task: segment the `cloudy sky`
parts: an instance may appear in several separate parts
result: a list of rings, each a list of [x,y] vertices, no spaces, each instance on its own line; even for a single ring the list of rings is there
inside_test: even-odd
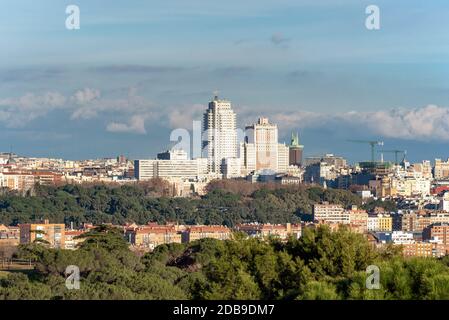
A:
[[[153,1],[47,0],[38,1],[3,0],[0,15],[0,150],[31,156],[52,156],[72,159],[106,157],[124,154],[132,158],[151,157],[170,145],[170,132],[177,128],[191,129],[192,120],[198,120],[215,90],[233,102],[240,126],[253,122],[262,114],[279,125],[281,140],[288,142],[291,130],[299,131],[307,155],[315,155],[327,152],[347,156],[351,161],[369,159],[369,146],[347,142],[347,139],[384,139],[386,149],[406,149],[411,160],[449,157],[449,3],[445,0],[424,1],[418,0],[345,0],[248,0],[244,1],[180,0]],[[66,30],[66,7],[69,3],[78,5],[81,13],[79,30]],[[380,9],[380,30],[367,30],[365,7],[375,3]]]

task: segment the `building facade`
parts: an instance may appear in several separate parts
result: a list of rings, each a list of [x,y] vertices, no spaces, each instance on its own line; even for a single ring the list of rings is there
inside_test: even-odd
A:
[[[44,223],[40,223],[22,224],[19,225],[20,231],[20,244],[27,244],[32,243],[36,241],[40,241],[48,244],[52,248],[65,248],[65,224],[52,224],[45,220]]]
[[[229,158],[237,158],[238,154],[237,145],[236,115],[231,106],[231,102],[227,100],[221,100],[216,95],[209,105],[203,116],[203,139],[202,146],[204,157],[208,159],[208,172],[218,174],[223,174],[223,165],[225,160]]]

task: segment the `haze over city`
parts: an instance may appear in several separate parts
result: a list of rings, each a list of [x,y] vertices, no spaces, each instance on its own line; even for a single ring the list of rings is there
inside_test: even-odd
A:
[[[81,11],[81,29],[68,31],[64,25],[66,3],[46,2],[36,6],[33,1],[7,1],[3,4],[9,10],[0,10],[0,40],[4,49],[0,53],[0,149],[27,156],[46,156],[72,159],[95,158],[124,154],[131,158],[153,157],[168,146],[170,133],[175,128],[191,128],[192,120],[199,120],[215,90],[233,103],[239,128],[252,123],[260,116],[266,116],[279,127],[279,142],[289,142],[291,131],[299,131],[306,156],[334,153],[355,161],[369,159],[369,147],[351,143],[347,139],[382,139],[387,149],[397,148],[407,150],[410,161],[448,157],[449,117],[448,105],[449,69],[446,57],[449,52],[449,23],[445,14],[448,3],[436,0],[429,4],[417,1],[377,1],[381,14],[381,30],[370,31],[365,28],[365,8],[370,1],[346,1],[344,5],[331,1],[256,1],[212,3],[208,1],[138,2],[127,7],[112,1],[76,1]]]

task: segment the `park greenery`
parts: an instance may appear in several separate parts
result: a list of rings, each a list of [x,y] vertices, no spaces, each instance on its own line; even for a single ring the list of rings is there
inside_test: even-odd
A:
[[[33,191],[23,195],[4,190],[0,194],[0,224],[14,225],[47,219],[55,223],[65,223],[69,225],[73,222],[74,226],[80,226],[83,222],[98,224],[104,223],[121,224],[129,222],[145,224],[151,221],[162,223],[170,221],[186,224],[215,224],[232,226],[238,223],[247,222],[276,223],[297,222],[301,220],[310,220],[313,204],[323,201],[340,204],[346,207],[353,205],[362,206],[362,199],[350,191],[335,189],[327,189],[317,186],[283,186],[278,184],[262,183],[254,184],[244,181],[222,180],[212,182],[207,186],[207,195],[181,198],[171,196],[171,188],[164,181],[154,180],[149,182],[127,185],[108,185],[104,184],[86,185],[36,186]],[[372,201],[363,205],[370,209],[376,206],[386,206],[390,211],[391,203]]]
[[[0,275],[0,299],[195,299],[241,299],[284,300],[339,299],[449,299],[449,259],[403,258],[398,247],[387,247],[381,250],[373,248],[363,235],[354,233],[343,227],[332,233],[327,226],[305,229],[300,239],[292,238],[285,242],[274,239],[261,240],[247,237],[241,234],[234,234],[233,239],[224,241],[205,239],[186,244],[159,245],[153,252],[139,256],[130,250],[120,231],[109,226],[101,226],[83,235],[85,239],[77,250],[50,249],[42,242],[19,246],[17,258],[30,259],[35,262],[35,269],[28,272],[13,272]],[[380,289],[366,289],[366,268],[370,265],[377,265],[380,271]],[[65,269],[70,265],[76,265],[80,272],[80,289],[67,289]]]

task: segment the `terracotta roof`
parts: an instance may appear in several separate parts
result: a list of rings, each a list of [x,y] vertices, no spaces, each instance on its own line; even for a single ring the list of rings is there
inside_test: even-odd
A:
[[[203,225],[205,226],[191,226],[187,228],[187,231],[191,233],[194,232],[202,232],[200,233],[209,232],[230,232],[230,230],[228,227],[217,225],[209,226]]]

